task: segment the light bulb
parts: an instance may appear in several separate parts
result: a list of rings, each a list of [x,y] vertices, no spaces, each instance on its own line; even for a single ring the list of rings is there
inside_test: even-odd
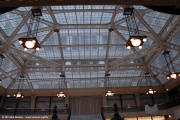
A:
[[[127,46],[127,49],[131,49],[131,46]]]
[[[21,93],[19,91],[16,96],[17,98],[21,97]]]
[[[39,51],[41,49],[38,47],[37,46],[36,51]]]
[[[24,51],[27,51],[27,48],[24,48]]]
[[[176,79],[177,78],[177,74],[175,73],[171,73],[170,76],[171,78]]]
[[[19,40],[19,44],[23,44],[23,41]]]
[[[37,42],[34,40],[32,40],[32,43],[35,44]]]
[[[26,41],[25,44],[26,47],[30,49],[32,49],[35,45],[36,44],[31,41]]]
[[[139,49],[142,49],[142,46],[139,46]]]
[[[66,97],[64,93],[65,92],[60,92],[56,94],[57,96],[58,97],[62,97],[60,98],[65,97]]]
[[[111,91],[107,91],[106,95],[104,96],[114,96],[114,93]]]
[[[146,42],[147,40],[147,38],[143,38],[143,42]]]
[[[141,45],[141,40],[139,39],[130,38],[132,39],[130,40],[132,45],[136,47]]]
[[[7,94],[6,97],[10,97],[10,94]]]

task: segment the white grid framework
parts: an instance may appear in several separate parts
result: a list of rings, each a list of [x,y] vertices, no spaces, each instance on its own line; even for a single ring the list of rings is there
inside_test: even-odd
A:
[[[144,78],[144,73],[147,72],[151,73],[153,81],[153,85],[162,85],[166,83],[167,67],[163,58],[162,53],[165,49],[170,49],[177,72],[180,71],[180,16],[161,13],[148,9],[142,6],[134,6],[135,10],[135,15],[140,32],[140,34],[148,36],[148,40],[141,50],[137,49],[131,50],[126,49],[125,45],[128,38],[128,33],[123,12],[123,7],[119,6],[87,5],[85,6],[59,6],[43,7],[42,10],[43,15],[40,20],[40,27],[38,31],[38,40],[41,45],[40,51],[29,50],[24,53],[22,46],[17,42],[18,38],[26,36],[28,19],[30,19],[30,13],[31,7],[24,7],[18,8],[10,12],[0,15],[0,51],[5,57],[2,65],[0,69],[0,79],[4,80],[0,83],[4,87],[10,89],[16,89],[18,84],[18,77],[22,70],[25,74],[27,79],[24,84],[24,89],[53,88],[58,88],[57,84],[59,79],[59,74],[65,74],[66,78],[63,85],[63,88],[96,88],[105,86],[106,82],[104,77],[106,73],[110,73],[111,77],[108,84],[113,87],[130,86],[137,86],[137,87],[146,85]],[[55,32],[54,29],[59,29],[59,32]],[[111,27],[113,31],[108,31]]]

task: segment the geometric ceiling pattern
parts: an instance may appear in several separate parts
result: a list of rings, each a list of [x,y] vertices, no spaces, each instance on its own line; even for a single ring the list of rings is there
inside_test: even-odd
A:
[[[43,7],[42,10],[43,15],[40,19],[40,26],[38,32],[37,38],[41,46],[39,51],[30,50],[24,51],[22,46],[18,42],[18,38],[26,36],[27,30],[27,24],[30,19],[30,13],[31,7],[21,7],[7,13],[0,15],[0,51],[5,57],[0,69],[0,79],[2,79],[2,86],[9,89],[16,89],[18,85],[18,80],[19,76],[23,71],[25,75],[24,89],[41,89],[58,88],[59,75],[65,74],[66,78],[62,83],[62,88],[93,88],[104,87],[106,83],[105,74],[110,73],[111,75],[107,84],[113,87],[130,86],[145,86],[144,73],[149,72],[152,76],[152,85],[164,85],[167,81],[166,76],[168,72],[166,64],[162,54],[165,49],[169,49],[176,69],[180,73],[180,16],[167,14],[154,11],[142,6],[134,6],[135,10],[135,16],[141,35],[147,35],[147,40],[141,49],[136,49],[128,50],[126,47],[126,43],[129,38],[125,18],[123,15],[123,7],[119,6],[101,5],[84,5],[79,6],[55,6]],[[113,27],[113,31],[108,30]]]

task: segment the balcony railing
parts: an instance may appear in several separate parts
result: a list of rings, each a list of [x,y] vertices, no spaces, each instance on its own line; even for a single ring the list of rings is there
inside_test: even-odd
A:
[[[138,107],[136,106],[132,106],[128,108],[126,107],[118,107],[118,111],[121,113],[126,112],[144,112],[145,111],[145,107],[143,106]],[[175,100],[177,101],[170,101],[166,103],[162,104],[158,104],[159,111],[160,110],[165,110],[170,108],[175,107],[180,105],[180,100]],[[102,108],[103,113],[113,113],[114,112],[114,108],[111,106],[106,106]]]
[[[19,109],[4,108],[0,108],[0,115],[52,115],[53,109],[21,109],[17,108]],[[70,109],[68,108],[60,108],[62,109],[57,109],[57,114],[67,114],[68,116]]]

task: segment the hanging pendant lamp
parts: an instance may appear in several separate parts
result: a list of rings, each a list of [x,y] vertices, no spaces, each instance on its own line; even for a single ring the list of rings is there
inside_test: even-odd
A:
[[[134,14],[134,8],[124,8],[124,10],[123,14],[125,17],[128,30],[129,36],[129,38],[126,44],[127,49],[132,49],[130,48],[136,47],[140,49],[142,49],[144,42],[148,41],[147,40],[147,36],[144,36],[140,35],[138,27]]]

